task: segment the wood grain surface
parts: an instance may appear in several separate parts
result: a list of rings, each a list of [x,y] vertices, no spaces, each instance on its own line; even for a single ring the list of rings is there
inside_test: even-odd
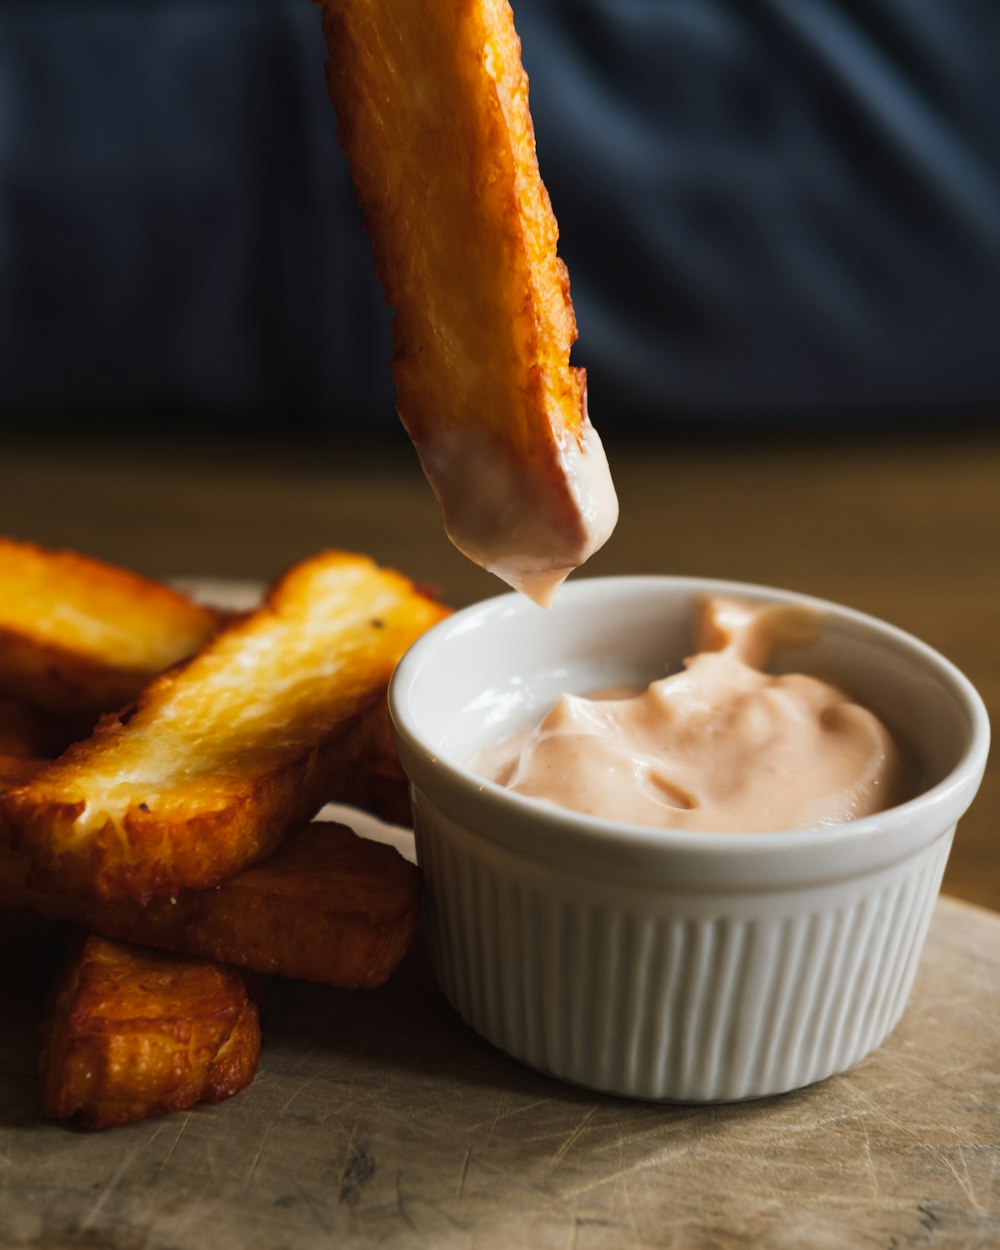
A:
[[[588,573],[651,572],[727,577],[798,589],[869,611],[914,633],[955,661],[978,686],[996,722],[1000,705],[1000,431],[957,426],[931,433],[899,424],[887,432],[814,438],[731,436],[695,441],[660,440],[618,445],[611,413],[602,420],[621,501],[621,521],[609,545],[588,564]],[[266,579],[312,550],[331,545],[366,551],[440,590],[457,607],[504,589],[453,550],[440,530],[437,509],[401,430],[375,444],[344,438],[197,436],[190,431],[149,433],[139,428],[128,440],[90,434],[8,437],[0,457],[0,532],[89,551],[155,575],[196,575]],[[994,751],[980,796],[958,830],[944,889],[987,907],[1000,908],[1000,753]]]
[[[94,1135],[40,1122],[33,1085],[33,1038],[43,936],[27,922],[0,930],[0,1246],[36,1250],[102,1247],[113,1250],[291,1250],[431,1247],[440,1250],[709,1248],[994,1250],[1000,1241],[1000,916],[954,901],[940,900],[909,1007],[886,1044],[851,1071],[790,1095],[750,1103],[698,1108],[633,1102],[567,1086],[509,1060],[465,1028],[431,984],[421,943],[387,987],[353,994],[300,983],[275,983],[265,1024],[262,1066],[254,1086],[227,1103]]]

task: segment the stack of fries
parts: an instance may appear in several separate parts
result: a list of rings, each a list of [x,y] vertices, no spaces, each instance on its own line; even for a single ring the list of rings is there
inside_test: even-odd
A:
[[[254,993],[244,974],[206,961],[354,987],[378,985],[391,973],[412,939],[419,905],[419,875],[390,848],[361,841],[346,828],[305,823],[330,799],[347,798],[399,816],[402,781],[388,742],[384,693],[397,659],[444,611],[406,579],[359,556],[329,551],[304,562],[275,584],[260,610],[236,619],[197,605],[175,591],[86,557],[0,541],[0,906],[33,911],[89,930],[53,993],[43,1032],[41,1086],[45,1112],[101,1127],[229,1095],[252,1080],[260,1042]],[[584,457],[595,463],[583,372],[569,364],[576,329],[565,269],[556,254],[557,227],[538,169],[520,47],[506,0],[428,7],[391,0],[321,0],[330,53],[328,83],[383,286],[396,311],[394,372],[400,408],[458,546],[517,585],[563,576],[607,536],[591,530],[594,480],[580,476]]]
[[[400,574],[378,568],[366,557],[330,550],[296,565],[270,589],[260,609],[238,618],[200,606],[175,590],[83,556],[0,539],[0,909],[27,910],[86,930],[52,992],[41,1034],[40,1085],[44,1113],[100,1128],[229,1096],[252,1081],[260,1051],[256,973],[277,973],[346,988],[377,987],[391,974],[411,943],[419,913],[420,875],[393,848],[356,837],[346,826],[309,820],[330,800],[365,801],[380,815],[399,816],[404,785],[388,739],[385,691],[396,662],[410,644],[446,611]]]

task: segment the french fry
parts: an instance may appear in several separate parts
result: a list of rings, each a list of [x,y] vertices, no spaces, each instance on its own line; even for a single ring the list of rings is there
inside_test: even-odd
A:
[[[191,662],[156,678],[126,715],[104,718],[91,738],[75,745],[26,784],[9,790],[1,804],[13,844],[33,861],[32,884],[50,890],[111,901],[174,898],[181,890],[210,888],[267,855],[341,789],[365,753],[364,735],[356,730],[383,695],[394,666],[411,642],[446,613],[399,574],[378,568],[366,557],[329,551],[297,565],[276,584],[259,610],[224,628]]]
[[[313,822],[294,832],[272,856],[212,890],[183,892],[176,900],[142,905],[130,902],[104,903],[29,888],[29,860],[6,844],[3,821],[0,816],[0,910],[31,912],[47,920],[73,923],[95,933],[179,953],[346,989],[373,989],[387,981],[412,944],[420,914],[421,884],[419,871],[391,847],[359,837],[347,827],[331,821]],[[344,799],[400,824],[409,819],[408,791],[389,739],[387,715],[380,709],[370,716],[364,755]],[[0,795],[38,773],[48,762],[0,756]]]
[[[54,1119],[76,1118],[87,1128],[113,1127],[192,1106],[199,1101],[219,1102],[249,1085],[257,1070],[260,1047],[259,1013],[240,971],[199,960],[185,959],[89,935],[63,971],[43,1019],[39,1057],[39,1084],[43,1114]]]
[[[603,544],[618,516],[604,452],[587,416],[585,372],[569,364],[576,328],[566,268],[556,255],[558,229],[538,167],[520,46],[507,0],[452,0],[430,5],[404,0],[320,0],[329,55],[327,86],[387,301],[395,309],[393,370],[399,411],[441,506],[448,535],[463,552],[520,589],[539,594]]]
[[[325,821],[312,823],[293,833],[270,859],[249,868],[214,890],[180,893],[175,902],[103,903],[31,889],[27,883],[29,862],[0,840],[0,910],[30,911],[50,920],[71,922],[93,932],[178,953],[348,989],[375,988],[391,975],[412,943],[420,912],[420,872],[390,846],[360,838],[343,825]]]
[[[161,584],[87,556],[68,551],[53,551],[25,542],[0,537],[0,693],[77,722],[85,735],[99,715],[117,709],[134,698],[153,676],[197,651],[220,626],[220,614]]]

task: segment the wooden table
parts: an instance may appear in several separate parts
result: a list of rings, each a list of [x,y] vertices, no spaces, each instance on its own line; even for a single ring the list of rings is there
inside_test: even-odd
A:
[[[644,571],[729,577],[798,589],[867,610],[915,633],[955,661],[981,690],[995,722],[1000,712],[1000,430],[952,428],[937,436],[900,426],[890,433],[806,439],[737,437],[610,446],[622,507],[620,526],[608,546],[587,567],[594,574]],[[375,444],[349,439],[197,436],[189,431],[112,440],[91,435],[8,439],[0,458],[0,532],[79,547],[159,576],[183,574],[265,579],[310,551],[327,544],[367,551],[441,590],[456,607],[499,591],[501,585],[454,552],[441,532],[436,507],[401,430]],[[995,752],[980,797],[958,830],[944,889],[981,905],[1000,909],[1000,753]]]
[[[277,984],[270,1003],[261,1071],[253,1087],[226,1103],[97,1135],[40,1123],[32,1079],[36,975],[27,934],[6,932],[0,950],[0,1246],[41,1250],[100,1247],[114,1250],[317,1250],[321,1247],[456,1250],[640,1250],[656,1246],[679,1250],[838,1250],[842,1248],[996,1250],[1000,1230],[1000,915],[941,899],[908,1011],[887,1043],[853,1070],[797,1093],[751,1103],[697,1108],[632,1102],[570,1087],[516,1064],[478,1038],[454,1016],[431,984],[421,941],[386,988],[354,994],[291,982]]]

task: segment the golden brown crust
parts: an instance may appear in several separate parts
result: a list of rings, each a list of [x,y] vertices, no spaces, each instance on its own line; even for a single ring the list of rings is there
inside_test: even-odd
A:
[[[274,855],[212,890],[182,892],[176,900],[142,905],[130,902],[104,903],[29,888],[29,860],[6,845],[0,820],[0,910],[30,911],[51,920],[71,922],[95,933],[269,973],[310,980],[345,989],[374,988],[389,978],[411,945],[420,915],[421,883],[419,871],[391,847],[358,837],[348,827],[332,822],[314,822],[294,832]],[[349,800],[399,824],[409,820],[408,791],[397,762],[387,756],[386,715],[374,716],[379,731],[368,736],[365,758]],[[0,793],[32,778],[47,762],[0,757]]]
[[[174,904],[154,904],[144,913],[132,906],[132,924],[112,909],[111,921],[135,939],[239,964],[263,973],[277,973],[351,989],[377,987],[391,975],[412,943],[420,913],[420,872],[389,846],[360,838],[347,828],[331,822],[314,822],[296,833],[274,855],[211,892],[186,893]]]
[[[520,46],[508,0],[450,0],[429,6],[402,0],[320,0],[329,55],[327,85],[386,298],[393,308],[394,372],[399,412],[447,514],[455,485],[443,462],[450,460],[456,437],[475,436],[469,450],[513,464],[524,484],[524,496],[554,532],[566,530],[568,545],[578,541],[579,511],[561,452],[567,437],[582,446],[586,426],[585,373],[569,364],[576,329],[566,270],[556,253],[558,229],[538,167]]]
[[[40,888],[109,900],[171,898],[183,889],[207,889],[268,854],[342,787],[365,753],[365,734],[357,732],[366,714],[381,698],[401,652],[446,613],[402,576],[349,553],[326,552],[296,566],[277,583],[259,610],[226,627],[189,663],[154,680],[127,715],[103,719],[92,737],[74,746],[31,781],[8,792],[1,805],[15,845],[31,858]]]
[[[81,724],[85,733],[99,715],[129,702],[155,674],[196,652],[220,626],[220,614],[157,582],[76,552],[51,550],[26,542],[0,537],[0,692]]]
[[[31,911],[50,920],[70,921],[96,933],[181,953],[348,989],[375,988],[390,976],[412,943],[420,913],[420,872],[391,847],[358,837],[347,827],[331,822],[315,822],[295,832],[273,856],[213,890],[181,893],[174,903],[102,903],[34,890],[27,885],[28,861],[0,841],[0,909]]]
[[[74,828],[92,800],[87,784],[88,753],[74,748],[24,786],[12,789],[3,805],[12,841],[33,859],[32,883],[42,889],[108,901],[131,899],[140,903],[175,897],[182,890],[208,889],[276,849],[291,830],[306,821],[326,802],[335,797],[359,767],[365,752],[361,711],[330,730],[323,741],[303,746],[296,755],[284,758],[276,749],[268,760],[256,759],[241,775],[234,771],[234,755],[219,764],[231,772],[222,785],[209,778],[179,782],[174,789],[157,787],[157,798],[134,798],[116,816],[108,813],[91,826],[85,839],[73,843]],[[52,798],[53,785],[60,789],[67,774],[78,797],[65,802]],[[197,759],[195,768],[212,761]],[[369,700],[383,695],[384,685]]]
[[[190,1107],[199,1101],[220,1102],[251,1083],[259,1060],[260,1034],[257,1008],[239,971],[199,960],[179,958],[90,935],[68,963],[52,995],[43,1020],[39,1056],[39,1085],[43,1113],[53,1119],[77,1118],[87,1128],[111,1127]]]

